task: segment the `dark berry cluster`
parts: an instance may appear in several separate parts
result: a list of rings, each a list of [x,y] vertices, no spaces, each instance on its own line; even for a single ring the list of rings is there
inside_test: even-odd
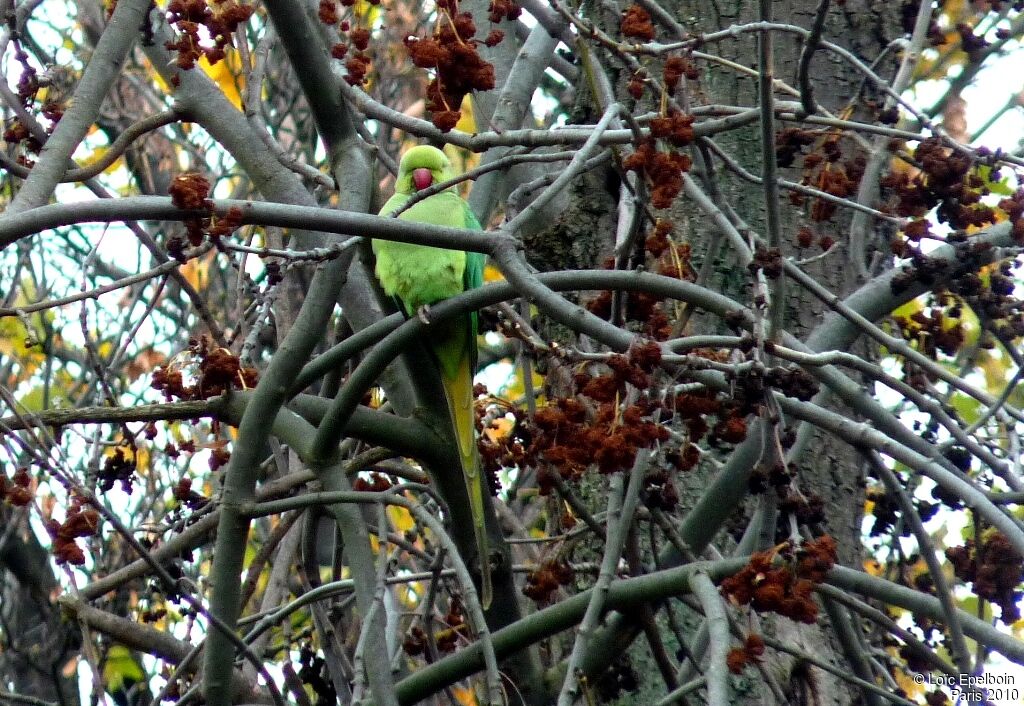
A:
[[[58,564],[81,565],[85,563],[85,556],[82,548],[77,544],[76,539],[92,536],[98,532],[100,524],[100,514],[92,508],[82,509],[82,500],[75,496],[72,500],[65,522],[61,523],[51,518],[46,523],[46,529],[52,540],[54,557]]]
[[[1002,533],[990,528],[983,533],[980,545],[974,539],[968,539],[963,546],[946,549],[946,556],[953,566],[956,576],[961,580],[972,583],[974,592],[978,597],[991,601],[1001,608],[1000,620],[1008,626],[1021,619],[1018,604],[1021,599],[1019,588],[1024,581],[1024,559]]]
[[[172,492],[174,499],[193,510],[198,510],[205,506],[210,499],[192,489],[192,480],[187,477],[182,477],[174,487]]]
[[[629,659],[628,655],[624,654],[612,664],[593,681],[593,685],[601,703],[607,703],[614,702],[620,698],[623,693],[630,693],[635,691],[640,687],[638,674]]]
[[[404,42],[414,65],[436,72],[427,89],[427,108],[431,111],[433,123],[443,132],[454,128],[461,116],[461,106],[464,99],[470,92],[492,90],[496,84],[494,66],[479,55],[478,45],[494,46],[502,40],[504,34],[499,30],[492,30],[484,40],[475,39],[477,29],[471,13],[459,11],[458,0],[441,0],[438,4],[439,17],[433,35],[429,37],[409,37]],[[512,19],[519,14],[519,8],[513,3],[491,4],[490,18],[493,23],[506,16]]]
[[[510,421],[506,418],[492,421],[489,428],[484,429],[478,438],[478,447],[484,471],[492,486],[496,482],[498,472],[504,468],[524,468],[535,464],[536,456],[530,452],[532,444],[532,427],[523,410],[509,406],[508,411],[514,418]],[[509,424],[508,433],[502,433],[500,426]],[[483,409],[478,412],[478,417],[483,415]],[[486,394],[486,387],[481,394]]]
[[[898,325],[905,340],[914,342],[918,350],[934,359],[939,351],[948,356],[955,356],[964,343],[965,335],[962,321],[958,318],[952,318],[940,308],[918,310],[907,317],[895,316],[894,320]]]
[[[737,605],[749,605],[756,611],[777,613],[796,621],[810,624],[816,621],[818,608],[812,597],[815,585],[821,583],[836,560],[836,542],[831,536],[824,535],[795,547],[790,542],[774,551],[754,554],[747,565],[739,572],[723,580],[720,587],[723,594]],[[782,562],[775,562],[776,557],[780,557]]]
[[[985,57],[985,50],[989,45],[983,36],[975,34],[972,27],[964,22],[956,25],[956,32],[960,36],[961,44],[961,49],[967,54],[968,60],[972,63],[978,63]]]
[[[226,56],[226,49],[232,45],[233,34],[238,26],[247,22],[255,8],[240,4],[232,0],[212,0],[212,4],[207,4],[206,0],[171,0],[167,7],[167,18],[169,23],[176,28],[179,34],[175,41],[168,41],[165,46],[169,50],[178,52],[177,65],[180,69],[191,70],[204,55],[211,65],[216,64]],[[201,26],[213,42],[213,46],[204,46],[201,42]]]
[[[192,385],[187,384],[180,366],[161,366],[154,372],[151,385],[154,389],[162,391],[168,401],[175,399],[188,400],[206,399],[220,395],[232,389],[252,389],[258,381],[258,371],[254,368],[241,366],[238,356],[225,348],[213,346],[209,337],[205,335],[191,340],[189,349],[196,372],[196,382]]]
[[[310,646],[304,646],[300,652],[300,668],[296,675],[301,681],[317,697],[316,704],[330,704],[338,702],[338,698],[334,682],[330,675],[328,665],[325,659],[316,654]]]

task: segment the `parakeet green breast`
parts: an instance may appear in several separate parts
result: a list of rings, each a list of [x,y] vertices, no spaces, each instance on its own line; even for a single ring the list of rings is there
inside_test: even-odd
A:
[[[374,240],[373,247],[376,257],[376,274],[386,293],[399,298],[410,315],[421,307],[453,296],[465,290],[464,277],[467,257],[465,251],[446,249],[398,242]],[[455,192],[442,192],[417,203],[399,215],[399,219],[441,226],[466,227],[463,211],[465,204]],[[381,210],[381,216],[392,213],[408,200],[409,195],[396,193]]]

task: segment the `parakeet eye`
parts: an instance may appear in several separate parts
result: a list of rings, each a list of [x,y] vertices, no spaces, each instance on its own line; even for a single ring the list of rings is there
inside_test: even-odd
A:
[[[416,190],[422,190],[431,186],[433,182],[433,177],[430,169],[424,168],[418,168],[413,171],[412,177]]]

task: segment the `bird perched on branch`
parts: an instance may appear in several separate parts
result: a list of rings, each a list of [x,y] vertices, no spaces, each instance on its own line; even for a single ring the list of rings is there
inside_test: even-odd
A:
[[[484,518],[485,488],[475,440],[473,381],[477,357],[477,316],[475,312],[449,321],[433,324],[428,346],[437,362],[459,450],[460,463],[469,499],[480,562],[482,602],[485,608],[490,605],[492,594],[487,538]],[[376,257],[375,273],[386,293],[397,298],[409,316],[418,315],[427,324],[430,305],[482,285],[485,258],[484,254],[375,239],[371,245]],[[455,177],[450,161],[442,151],[430,146],[417,146],[406,152],[401,161],[394,194],[381,209],[380,216],[390,216],[407,204],[417,193]],[[397,216],[402,220],[443,226],[483,230],[470,208],[453,186],[412,204]]]

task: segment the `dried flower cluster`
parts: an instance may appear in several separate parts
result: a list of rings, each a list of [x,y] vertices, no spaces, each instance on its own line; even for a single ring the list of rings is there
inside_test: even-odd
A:
[[[16,95],[23,108],[30,109],[37,104],[37,96],[42,86],[36,70],[29,62],[28,56],[16,34],[10,39],[14,50],[14,58],[18,62],[21,71],[16,87]],[[18,117],[13,117],[5,126],[3,132],[3,140],[12,145],[22,145],[25,151],[37,155],[42,148],[41,142],[31,132],[28,126]],[[64,114],[64,106],[61,101],[48,97],[39,109],[41,115],[49,121],[49,125],[45,127],[46,134],[51,134]],[[31,168],[35,162],[25,154],[19,154],[16,159],[18,164]]]
[[[624,36],[646,42],[653,40],[655,36],[655,31],[651,16],[644,8],[636,4],[632,4],[623,13],[620,25],[620,30]]]
[[[0,500],[16,507],[23,507],[31,503],[33,498],[32,487],[32,479],[26,467],[19,467],[9,481],[5,473],[0,473]]]
[[[756,611],[777,613],[798,622],[815,623],[819,609],[811,596],[815,586],[823,581],[827,572],[836,563],[836,542],[830,535],[824,535],[795,547],[789,542],[773,551],[754,554],[742,571],[721,581],[721,592],[736,605],[749,605]],[[776,557],[781,558],[781,562],[775,562]]]
[[[532,599],[539,604],[546,604],[551,602],[556,591],[562,586],[568,586],[575,580],[575,574],[570,564],[563,560],[555,559],[545,561],[532,571],[527,574],[526,583],[522,590],[523,594]]]
[[[964,545],[947,549],[945,553],[959,579],[973,584],[974,593],[980,598],[991,601],[1001,608],[1000,620],[1007,626],[1020,620],[1019,603],[1023,594],[1018,590],[1024,580],[1024,559],[1003,534],[991,527],[983,533],[980,545],[973,539],[966,540]]]
[[[188,243],[193,247],[198,247],[207,236],[217,245],[219,239],[230,234],[242,225],[242,211],[236,207],[231,207],[223,217],[218,217],[213,212],[213,202],[208,198],[210,190],[210,183],[203,175],[193,172],[187,172],[175,176],[168,190],[173,205],[184,210],[201,210],[209,212],[209,216],[184,219]],[[167,248],[170,255],[183,263],[187,258],[185,252],[185,241],[179,237],[174,236],[168,239]]]
[[[460,639],[465,640],[470,636],[470,629],[463,612],[461,605],[457,599],[453,599],[443,621],[447,627],[434,632],[432,638],[439,652],[444,653],[450,653],[454,650]],[[403,642],[403,648],[407,654],[412,656],[426,653],[428,642],[428,635],[419,625],[415,625],[411,629]]]
[[[345,59],[346,74],[345,79],[350,85],[363,85],[372,66],[372,58],[368,51],[371,35],[370,29],[362,26],[353,26],[351,20],[342,20],[335,0],[320,0],[318,11],[319,20],[326,25],[337,26],[342,33],[348,33],[349,43],[339,42],[333,45],[331,49],[332,57],[339,60]],[[341,6],[350,7],[355,6],[355,0],[340,0]],[[381,0],[370,0],[370,4],[378,5]],[[356,51],[349,54],[350,47]]]
[[[727,664],[729,671],[735,674],[740,674],[746,665],[758,662],[765,651],[765,646],[763,638],[755,633],[751,633],[745,638],[743,646],[731,648],[727,656]]]
[[[192,359],[190,367],[195,368],[196,376],[195,384],[187,385],[181,367],[171,364],[159,367],[154,373],[151,385],[154,389],[162,391],[169,402],[174,399],[193,400],[206,399],[220,395],[232,389],[252,389],[258,381],[258,371],[254,368],[241,366],[238,356],[223,347],[214,347],[209,337],[204,335],[197,339],[192,339],[188,350]]]
[[[776,150],[777,163],[781,167],[791,167],[797,154],[803,153],[804,148],[817,144],[817,148],[804,156],[801,184],[813,187],[838,198],[847,198],[854,195],[865,169],[866,161],[860,153],[842,162],[844,154],[839,136],[832,133],[821,139],[814,131],[798,128],[786,128],[777,135]],[[811,204],[809,215],[814,222],[823,222],[832,218],[837,208],[836,202],[816,197]],[[792,205],[799,206],[804,204],[806,196],[796,191],[789,191],[789,200]]]
[[[60,564],[83,565],[85,561],[84,551],[75,539],[93,536],[98,532],[100,524],[100,514],[92,508],[82,509],[82,500],[76,496],[72,500],[65,522],[61,523],[51,519],[46,522],[46,529],[53,542],[52,548],[56,562]]]
[[[915,161],[920,165],[920,173],[912,174],[905,171],[890,173],[882,179],[881,185],[892,190],[895,201],[894,209],[897,215],[921,218],[937,206],[936,219],[958,230],[987,225],[996,221],[996,215],[993,208],[981,202],[982,197],[989,193],[984,180],[977,174],[970,156],[946,146],[941,138],[934,137],[923,140],[914,152]],[[998,171],[989,174],[990,179],[998,178]]]
[[[495,85],[495,68],[478,53],[478,45],[494,46],[503,40],[503,32],[493,29],[484,40],[475,39],[477,29],[471,13],[459,11],[458,0],[439,0],[438,5],[438,19],[432,37],[407,37],[405,44],[412,62],[418,67],[434,71],[435,75],[427,86],[427,108],[431,111],[433,123],[443,132],[454,128],[461,116],[462,101],[470,92],[492,90]],[[496,1],[489,6],[489,20],[498,23],[503,17],[513,21],[522,12],[516,3],[504,0]]]
[[[636,146],[636,150],[623,161],[624,168],[646,179],[651,190],[651,205],[658,209],[669,208],[683,187],[683,175],[691,168],[691,159],[687,154],[681,153],[671,147],[662,152],[657,146],[656,135],[642,141]],[[664,119],[671,121],[667,124],[661,123],[660,129],[669,131],[665,134],[673,145],[686,144],[687,139],[692,140],[692,117],[679,114],[673,114]],[[655,129],[652,124],[652,136]]]
[[[253,7],[230,0],[212,0],[212,4],[207,4],[206,0],[171,0],[166,9],[168,22],[180,33],[175,41],[168,41],[165,45],[168,50],[178,51],[177,66],[183,70],[191,70],[203,55],[213,66],[225,57],[227,48],[233,46],[233,34],[238,26],[248,21],[254,11]],[[200,28],[205,28],[205,32],[213,42],[213,46],[204,46],[201,42],[203,33]]]
[[[120,482],[124,492],[128,493],[132,492],[137,466],[135,448],[128,446],[117,446],[109,456],[107,456],[97,478],[99,489],[105,492],[111,490],[116,482]]]

